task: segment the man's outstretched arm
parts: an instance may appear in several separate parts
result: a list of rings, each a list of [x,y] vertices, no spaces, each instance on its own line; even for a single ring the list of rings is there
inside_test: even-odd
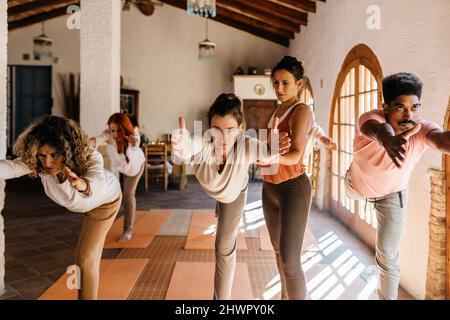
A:
[[[430,131],[426,137],[427,144],[431,147],[442,152],[446,154],[450,154],[450,131],[447,131],[443,132],[443,131],[439,129],[435,129],[431,131]]]

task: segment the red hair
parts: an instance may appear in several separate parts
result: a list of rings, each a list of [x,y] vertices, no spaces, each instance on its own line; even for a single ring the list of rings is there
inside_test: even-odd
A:
[[[127,150],[128,145],[128,141],[126,137],[134,134],[134,127],[129,118],[126,114],[122,113],[118,112],[120,113],[115,113],[110,116],[107,123],[109,127],[112,123],[113,123],[117,125],[120,129],[120,140],[118,144],[117,143],[119,153],[124,153],[126,157],[127,162],[128,162],[128,158],[125,151]]]

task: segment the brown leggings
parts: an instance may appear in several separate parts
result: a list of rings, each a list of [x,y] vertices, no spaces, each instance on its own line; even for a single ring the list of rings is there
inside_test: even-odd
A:
[[[98,295],[99,277],[99,270],[102,253],[106,236],[114,221],[120,206],[122,197],[120,195],[114,202],[102,205],[94,209],[86,214],[80,234],[76,251],[75,263],[80,269],[81,282],[80,280],[81,287],[78,292],[78,298],[81,300],[96,300]]]
[[[138,174],[134,176],[124,176],[123,200],[122,203],[124,214],[124,226],[123,230],[124,232],[128,231],[132,231],[135,219],[136,213],[136,199],[135,195],[137,186],[140,179],[144,171],[145,163],[144,163],[141,168]]]
[[[301,266],[300,259],[304,234],[311,205],[311,183],[309,178],[305,172],[298,177],[278,184],[272,184],[264,181],[262,200],[265,219],[271,240],[276,256],[277,265],[280,276],[282,291],[282,299],[297,300],[302,300],[306,299],[306,287],[304,274]]]

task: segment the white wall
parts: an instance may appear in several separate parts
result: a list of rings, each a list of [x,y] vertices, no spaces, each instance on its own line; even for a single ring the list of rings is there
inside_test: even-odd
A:
[[[188,16],[185,11],[170,6],[156,7],[155,14],[147,18],[134,8],[129,12],[124,12],[122,16],[122,74],[127,85],[140,91],[140,123],[144,132],[153,137],[170,132],[178,126],[178,115],[185,115],[188,130],[193,130],[193,121],[206,119],[205,114],[217,95],[223,92],[233,92],[232,74],[240,64],[246,69],[249,64],[259,66],[261,71],[266,67],[272,67],[286,53],[286,48],[219,23],[209,21],[209,39],[216,43],[216,61],[198,61],[198,43],[205,39],[205,21],[201,18]]]
[[[185,115],[188,129],[192,131],[194,119],[205,120],[205,113],[219,92],[233,92],[232,74],[239,64],[246,70],[249,65],[258,66],[261,72],[266,66],[271,68],[286,53],[286,48],[241,31],[213,21],[209,21],[209,38],[217,44],[217,58],[213,61],[198,61],[198,43],[205,39],[205,21],[201,18],[188,16],[185,11],[167,5],[156,7],[155,13],[149,17],[144,16],[133,5],[130,11],[122,13],[122,41],[121,72],[126,86],[140,91],[140,122],[145,133],[154,138],[172,131],[177,125],[178,115]],[[56,77],[59,72],[80,72],[80,34],[78,30],[67,30],[66,25],[66,16],[46,21],[45,29],[48,36],[55,40],[53,48],[54,55],[60,58],[60,63],[53,66],[53,80],[54,114],[61,115],[61,103],[60,84]],[[33,61],[22,61],[22,53],[32,53],[32,37],[39,34],[42,25],[38,24],[9,32],[8,64],[40,64]]]
[[[66,26],[66,16],[61,17],[46,21],[45,26],[45,31],[46,35],[54,40],[52,49],[54,56],[59,58],[58,64],[52,64],[52,85],[53,107],[52,113],[56,115],[62,115],[63,96],[61,90],[61,85],[58,74],[71,72],[75,73],[79,73],[80,67],[80,34],[79,30],[69,30]],[[33,60],[33,37],[41,34],[41,24],[35,24],[24,28],[13,30],[8,33],[8,64],[31,65],[50,65],[50,62],[38,61]],[[30,60],[25,61],[22,57],[24,53],[30,54]]]
[[[314,94],[317,120],[324,128],[328,129],[334,86],[343,61],[350,49],[361,42],[367,45],[377,54],[385,76],[394,73],[404,71],[416,73],[424,82],[421,115],[442,125],[450,92],[450,0],[329,0],[325,3],[317,2],[317,13],[308,17],[308,26],[302,29],[299,37],[292,42],[289,53],[304,61],[306,72],[310,79]],[[441,156],[437,151],[429,150],[414,171],[410,186],[408,218],[400,249],[401,283],[415,298],[423,299],[425,295],[428,249],[428,221],[430,202],[430,183],[426,172],[426,168],[441,168]],[[366,26],[366,21],[369,16],[366,12],[369,5],[378,5],[381,9],[381,30],[370,31]],[[325,159],[321,160],[321,175],[325,173]],[[320,79],[323,79],[323,88],[320,88]]]

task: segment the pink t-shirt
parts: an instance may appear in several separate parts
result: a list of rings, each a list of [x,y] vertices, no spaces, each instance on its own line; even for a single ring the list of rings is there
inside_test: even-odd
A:
[[[352,163],[349,170],[350,178],[353,186],[358,193],[367,198],[380,197],[392,193],[404,190],[408,188],[411,173],[427,148],[426,137],[431,130],[440,129],[440,126],[433,122],[421,119],[417,121],[422,126],[419,132],[410,138],[405,145],[406,151],[406,156],[401,169],[397,168],[386,151],[377,141],[370,139],[363,135],[357,130],[354,142],[354,154]],[[386,123],[386,119],[382,110],[372,110],[361,115],[359,119],[359,128],[369,120],[376,120],[382,123]]]

